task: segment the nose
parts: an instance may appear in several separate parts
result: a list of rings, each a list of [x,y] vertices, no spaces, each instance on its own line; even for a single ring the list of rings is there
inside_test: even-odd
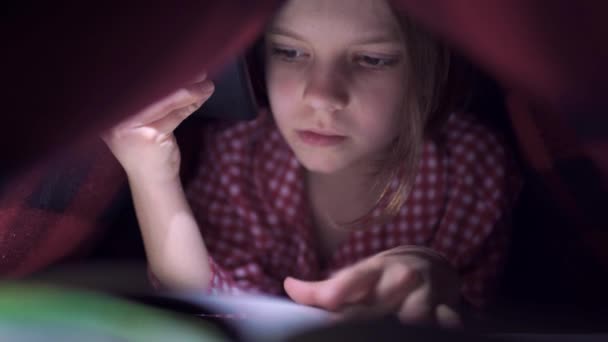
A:
[[[332,113],[344,109],[347,105],[349,101],[348,89],[345,80],[346,77],[338,70],[318,69],[320,70],[311,70],[308,80],[304,90],[303,96],[305,103],[315,111],[326,112]]]

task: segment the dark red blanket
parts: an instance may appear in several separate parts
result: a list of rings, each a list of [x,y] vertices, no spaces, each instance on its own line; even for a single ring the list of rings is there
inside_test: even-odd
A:
[[[3,14],[2,35],[3,48],[1,68],[3,87],[2,105],[5,121],[0,139],[3,178],[16,174],[20,179],[3,188],[0,222],[0,272],[7,275],[24,274],[52,262],[86,239],[92,227],[103,211],[114,189],[104,177],[114,178],[117,171],[92,169],[85,173],[59,211],[27,202],[33,193],[39,193],[51,168],[30,170],[33,162],[94,135],[101,129],[168,92],[202,70],[217,68],[225,57],[245,48],[257,36],[282,0],[240,1],[148,1],[137,4],[110,0],[87,2],[58,2],[37,7],[28,1],[13,5]],[[465,5],[438,0],[394,0],[398,6],[441,35],[493,75],[507,89],[512,121],[524,156],[548,187],[551,199],[574,221],[590,247],[599,255],[605,250],[608,167],[608,64],[608,3],[600,1],[472,0]],[[91,178],[105,186],[86,187]]]

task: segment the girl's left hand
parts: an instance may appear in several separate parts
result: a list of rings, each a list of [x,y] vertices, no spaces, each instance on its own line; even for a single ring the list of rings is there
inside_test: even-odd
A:
[[[286,278],[284,285],[286,292],[295,302],[343,313],[346,317],[358,316],[380,316],[395,313],[403,323],[431,323],[435,322],[444,327],[461,327],[460,315],[453,309],[460,301],[460,287],[458,273],[442,257],[426,248],[414,246],[402,246],[378,254],[361,261],[338,272],[329,279],[322,281],[303,281],[292,278]]]

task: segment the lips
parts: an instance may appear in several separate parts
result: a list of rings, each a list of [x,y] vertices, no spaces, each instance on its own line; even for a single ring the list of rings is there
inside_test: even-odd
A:
[[[309,145],[314,146],[325,147],[334,146],[339,144],[343,142],[346,138],[346,136],[330,134],[328,134],[306,130],[297,130],[297,134],[301,141]]]

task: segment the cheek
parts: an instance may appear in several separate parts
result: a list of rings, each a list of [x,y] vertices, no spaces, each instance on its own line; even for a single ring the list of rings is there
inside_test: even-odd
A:
[[[372,139],[382,141],[390,140],[395,137],[399,129],[400,117],[403,113],[403,101],[404,91],[402,81],[396,78],[385,78],[369,82],[361,86],[357,92],[360,100],[359,125],[362,134]]]
[[[293,75],[278,67],[274,67],[270,66],[266,75],[267,82],[268,96],[270,101],[271,109],[275,116],[281,117],[285,116],[289,116],[295,103],[296,103],[298,85]]]

